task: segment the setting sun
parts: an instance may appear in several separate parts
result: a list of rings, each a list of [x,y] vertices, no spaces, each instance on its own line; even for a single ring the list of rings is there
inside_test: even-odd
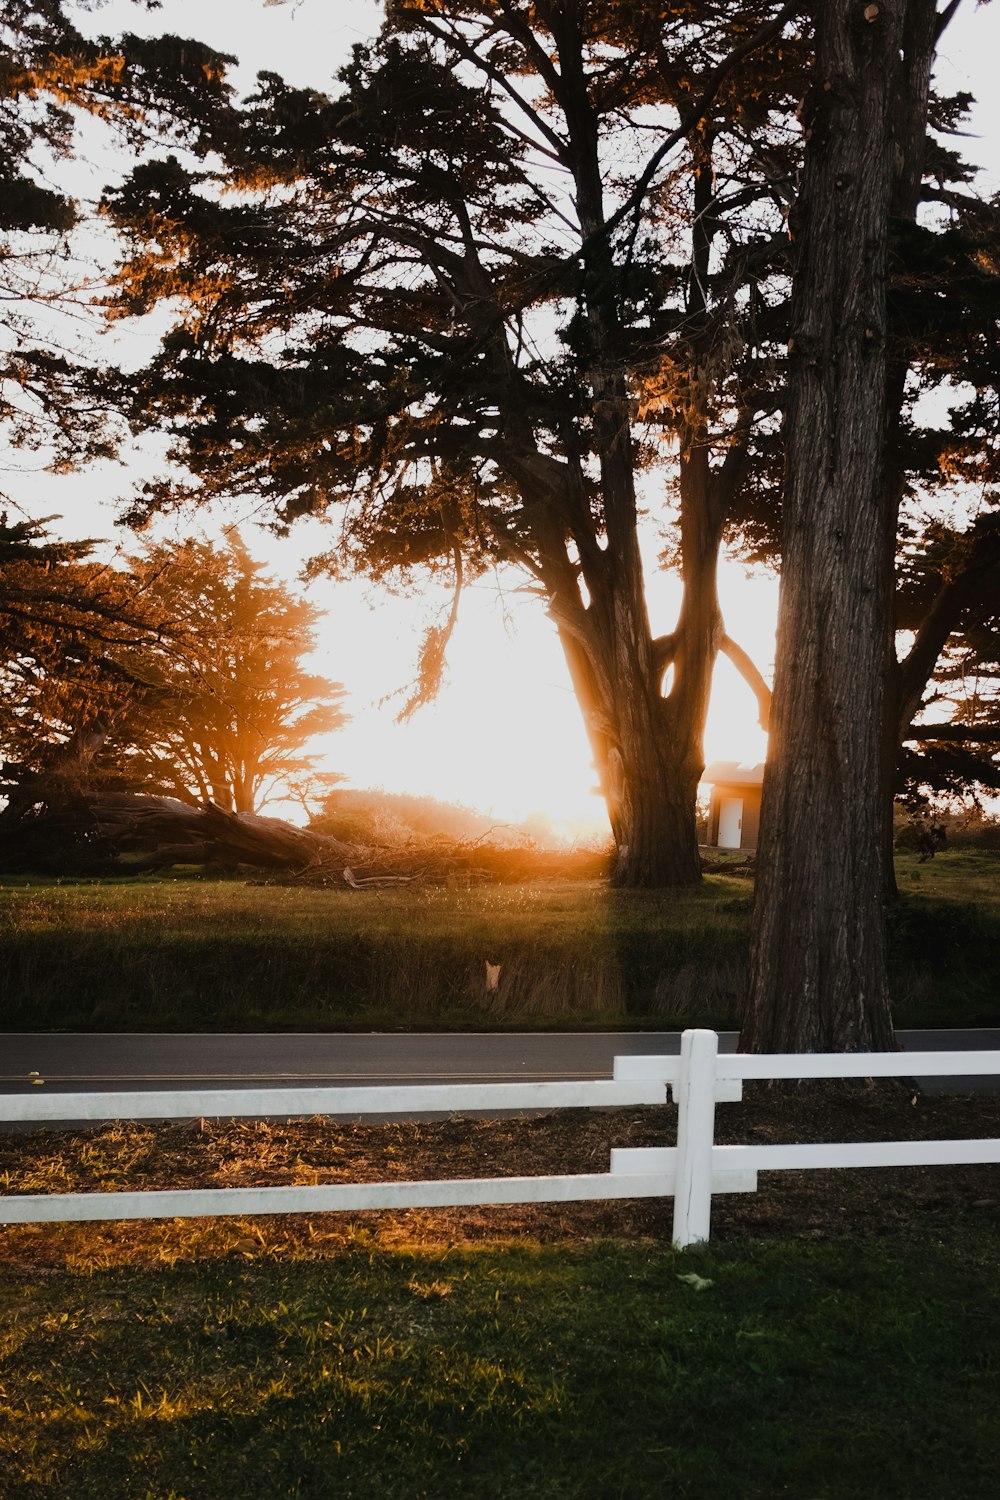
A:
[[[538,601],[519,593],[517,577],[483,581],[465,593],[439,698],[400,725],[395,721],[414,671],[417,645],[424,626],[434,619],[432,600],[441,611],[447,607],[443,591],[420,598],[382,596],[359,583],[318,586],[313,595],[329,611],[315,658],[324,674],[346,682],[351,722],[325,743],[326,768],[343,772],[353,786],[417,792],[487,810],[502,820],[519,821],[543,812],[560,838],[607,834],[608,824],[580,715],[555,633]],[[718,662],[705,738],[706,764],[715,760],[762,761],[767,747],[752,693],[728,660]],[[723,564],[721,588],[728,629],[768,676],[772,661],[776,585],[766,577],[748,577],[741,565]],[[655,578],[651,592],[661,628],[668,628],[678,595],[668,574]],[[279,546],[259,536],[261,555],[281,556]]]

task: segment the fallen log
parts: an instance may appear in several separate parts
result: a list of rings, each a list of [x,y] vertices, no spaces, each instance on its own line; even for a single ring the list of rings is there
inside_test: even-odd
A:
[[[262,883],[365,890],[422,881],[460,885],[559,878],[592,879],[607,875],[607,851],[539,849],[532,845],[506,846],[481,840],[463,843],[432,836],[385,848],[354,844],[268,816],[232,813],[212,803],[191,804],[165,796],[64,786],[35,797],[28,812],[9,806],[0,813],[0,872],[64,875],[137,874],[193,864],[213,871],[244,874]]]
[[[251,814],[235,814],[211,803],[189,804],[173,798],[122,792],[77,793],[34,807],[29,814],[14,819],[0,818],[0,868],[9,871],[99,872],[116,869],[134,872],[166,868],[178,864],[203,864],[225,869],[248,868],[303,873],[313,866],[321,866],[330,876],[326,883],[353,884],[355,867],[368,863],[368,852],[329,836],[296,827],[280,819]]]

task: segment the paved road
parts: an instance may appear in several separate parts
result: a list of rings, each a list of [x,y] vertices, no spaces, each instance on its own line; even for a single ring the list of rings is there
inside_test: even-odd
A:
[[[164,1034],[0,1033],[0,1092],[21,1092],[32,1085],[32,1074],[42,1078],[48,1091],[111,1091],[185,1087],[226,1088],[278,1086],[299,1083],[316,1086],[402,1082],[488,1082],[611,1077],[614,1056],[679,1051],[678,1032],[609,1032],[601,1033],[483,1033]],[[952,1031],[902,1031],[896,1034],[904,1050],[1000,1050],[1000,1028]],[[969,1077],[926,1080],[926,1088],[939,1092],[968,1092],[977,1088],[1000,1089],[1000,1077]],[[721,1050],[735,1051],[737,1033],[721,1033]]]

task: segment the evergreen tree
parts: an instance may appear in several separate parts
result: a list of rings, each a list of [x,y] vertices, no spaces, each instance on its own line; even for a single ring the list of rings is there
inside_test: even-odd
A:
[[[791,225],[795,243],[786,442],[781,600],[771,744],[765,779],[751,950],[751,981],[742,1045],[759,1050],[881,1050],[894,1045],[888,998],[883,901],[887,882],[886,789],[895,778],[899,721],[894,724],[893,577],[901,462],[887,436],[897,432],[909,361],[889,337],[890,222],[913,223],[920,200],[930,103],[930,76],[937,41],[958,0],[939,16],[933,0],[885,0],[861,10],[848,0],[825,0],[812,8],[817,30],[815,73],[804,111],[807,138],[802,186]]]
[[[0,757],[4,762],[0,787],[6,798],[4,817],[9,825],[21,817],[44,795],[71,793],[92,776],[95,757],[99,756],[114,725],[121,720],[138,693],[152,687],[141,671],[137,651],[170,648],[170,624],[117,568],[91,560],[94,542],[62,542],[51,537],[44,522],[10,522],[0,515]]]
[[[785,260],[784,209],[792,189],[799,48],[784,36],[793,6],[557,4],[393,4],[377,45],[358,49],[333,97],[261,77],[256,97],[232,112],[218,146],[225,165],[192,171],[173,158],[142,164],[108,206],[132,244],[117,285],[116,313],[140,314],[167,299],[184,310],[153,365],[127,388],[134,421],[168,424],[200,497],[258,491],[285,521],[342,506],[339,540],[324,564],[383,576],[449,569],[456,582],[500,561],[523,569],[554,620],[584,717],[617,846],[617,882],[663,886],[699,878],[694,792],[703,767],[702,732],[717,652],[728,652],[766,706],[762,677],[726,632],[716,593],[716,564],[727,526],[751,530],[772,495],[783,311],[773,277]],[[685,599],[674,631],[655,638],[648,618],[637,519],[641,470],[672,527]],[[417,701],[433,689],[452,619],[425,641]],[[150,485],[135,515],[169,504],[174,489]]]
[[[156,544],[131,561],[133,578],[144,599],[172,622],[174,649],[144,654],[142,664],[150,688],[137,696],[113,738],[117,770],[127,784],[146,792],[171,795],[189,802],[211,802],[229,812],[255,813],[291,780],[313,770],[317,757],[305,748],[313,737],[333,731],[346,721],[343,687],[305,669],[302,659],[313,647],[320,610],[265,574],[235,535],[222,547],[195,538],[179,545]]]
[[[104,788],[173,796],[190,803],[211,802],[229,812],[256,812],[273,792],[312,773],[316,758],[305,750],[309,740],[345,722],[342,687],[304,669],[301,659],[312,649],[319,610],[264,574],[237,538],[220,548],[203,541],[152,545],[125,570],[88,560],[91,543],[65,544],[45,540],[38,526],[0,527],[0,636],[4,649],[0,726],[8,826],[40,806]]]

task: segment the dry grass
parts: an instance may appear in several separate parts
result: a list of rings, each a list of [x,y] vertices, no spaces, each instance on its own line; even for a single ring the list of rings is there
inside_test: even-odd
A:
[[[212,1121],[166,1124],[112,1124],[79,1131],[37,1131],[0,1137],[0,1189],[7,1194],[261,1186],[607,1171],[611,1147],[671,1144],[675,1137],[675,1109],[668,1107],[571,1111],[512,1118],[343,1123],[327,1121]],[[668,1199],[406,1212],[133,1223],[126,1236],[113,1224],[10,1226],[0,1232],[0,1261],[91,1266],[170,1263],[222,1253],[314,1257],[354,1242],[360,1232],[379,1245],[476,1243],[525,1234],[542,1243],[577,1235],[618,1234],[661,1241],[669,1239],[672,1208]],[[725,1240],[751,1235],[837,1237],[847,1216],[862,1237],[887,1228],[920,1236],[957,1214],[974,1214],[1000,1228],[1000,1167],[946,1168],[762,1174],[758,1194],[719,1197],[714,1207],[714,1233]],[[897,1139],[1000,1138],[1000,1097],[988,1094],[961,1096],[918,1095],[902,1084],[812,1084],[800,1087],[748,1086],[744,1104],[720,1107],[717,1132],[720,1142]]]

